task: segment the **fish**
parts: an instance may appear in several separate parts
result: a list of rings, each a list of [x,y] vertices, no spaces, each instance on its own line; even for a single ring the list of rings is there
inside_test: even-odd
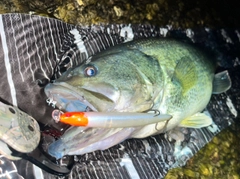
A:
[[[187,127],[199,128],[208,126],[212,124],[212,118],[202,112],[209,102],[212,93],[223,93],[231,87],[231,81],[227,71],[221,73],[214,76],[215,68],[214,62],[205,54],[199,50],[185,43],[170,39],[151,38],[137,40],[114,46],[94,56],[86,63],[77,67],[70,69],[53,83],[49,84],[45,87],[45,92],[47,96],[57,102],[57,107],[64,110],[64,106],[58,106],[65,103],[61,101],[74,101],[77,99],[88,108],[93,111],[102,112],[141,112],[153,110],[158,110],[162,114],[167,114],[173,117],[147,125],[143,125],[139,127],[129,126],[131,133],[126,132],[127,128],[120,125],[118,129],[98,129],[104,134],[97,137],[93,137],[96,132],[95,127],[91,133],[91,128],[79,128],[79,133],[73,135],[71,130],[77,131],[78,129],[69,129],[61,138],[61,140],[54,142],[49,146],[48,153],[59,159],[66,155],[81,155],[98,150],[103,150],[113,146],[129,138],[145,138],[149,136],[164,133],[178,126]],[[82,110],[80,108],[72,108],[66,110],[75,111]],[[113,135],[116,140],[111,140]],[[82,133],[84,133],[84,141],[82,141],[83,137]],[[89,141],[84,143],[85,139]]]
[[[190,29],[175,29],[170,26],[160,27],[151,25],[135,24],[117,24],[95,25],[87,26],[68,24],[56,19],[26,14],[10,13],[0,15],[0,58],[1,64],[0,69],[1,87],[0,101],[6,104],[16,107],[27,114],[34,118],[39,124],[41,133],[47,134],[49,129],[52,131],[56,130],[60,133],[66,132],[69,126],[54,122],[52,118],[52,113],[56,108],[56,103],[45,95],[44,88],[47,84],[59,78],[64,72],[89,60],[94,55],[112,46],[141,38],[160,37],[169,37],[183,41],[187,41],[215,52],[218,65],[223,70],[227,69],[232,81],[232,86],[227,92],[212,96],[205,112],[210,114],[213,120],[213,124],[207,127],[199,128],[190,128],[178,127],[174,130],[170,130],[172,136],[181,134],[178,140],[172,139],[169,133],[155,135],[140,140],[136,139],[125,140],[125,141],[104,151],[97,151],[83,155],[74,157],[77,161],[71,172],[66,178],[73,178],[77,176],[84,178],[164,178],[168,170],[174,167],[183,166],[189,158],[195,154],[218,133],[228,126],[234,123],[234,120],[239,119],[239,104],[237,99],[239,98],[239,60],[240,56],[239,51],[240,46],[239,35],[240,29],[212,29],[208,28]],[[9,168],[3,171],[8,176],[18,173],[24,176],[28,176],[29,172],[35,173],[36,167],[29,161],[21,160],[18,162],[14,162],[16,169]],[[50,178],[49,170],[44,169],[37,169],[37,173],[42,173],[46,178]],[[67,105],[82,105],[81,109],[84,111],[86,106],[76,101]],[[66,157],[63,161],[57,161],[60,169],[65,165]],[[41,136],[43,144],[38,147],[47,145],[49,140]],[[105,135],[99,131],[94,137],[102,137],[97,134]],[[59,174],[59,170],[54,170],[55,174]],[[77,134],[80,131],[70,131]],[[27,172],[25,166],[29,166]],[[125,131],[130,133],[131,129]],[[51,175],[52,179],[57,177]]]

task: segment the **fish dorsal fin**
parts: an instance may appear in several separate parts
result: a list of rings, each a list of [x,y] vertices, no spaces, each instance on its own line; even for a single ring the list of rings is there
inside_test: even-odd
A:
[[[211,117],[210,117],[203,113],[197,113],[189,117],[184,119],[185,120],[182,120],[179,126],[181,127],[196,128],[200,128],[208,126],[212,124],[212,120]]]
[[[192,60],[187,57],[182,57],[177,64],[174,71],[172,79],[173,83],[174,83],[181,86],[183,91],[183,95],[196,84],[197,77],[196,72],[196,67]]]
[[[231,80],[229,74],[227,70],[224,71],[216,74],[215,75],[213,82],[213,89],[212,93],[215,94],[219,94],[224,92],[228,90],[229,88],[230,90],[231,84]]]

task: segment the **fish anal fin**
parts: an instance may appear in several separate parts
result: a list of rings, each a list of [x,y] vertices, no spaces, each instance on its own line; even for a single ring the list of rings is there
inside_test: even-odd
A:
[[[195,128],[199,128],[206,127],[212,124],[212,118],[203,113],[197,113],[189,117],[184,119],[185,120],[182,120],[179,126],[182,127]]]
[[[229,74],[227,70],[224,71],[216,74],[215,75],[213,82],[213,89],[212,93],[215,94],[219,94],[225,92],[229,89],[230,89],[231,85],[231,80]]]

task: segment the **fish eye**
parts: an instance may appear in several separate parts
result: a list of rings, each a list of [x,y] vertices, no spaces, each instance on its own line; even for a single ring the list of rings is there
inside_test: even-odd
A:
[[[95,66],[91,65],[87,66],[84,70],[84,75],[87,77],[92,77],[96,75],[97,73],[97,68]]]

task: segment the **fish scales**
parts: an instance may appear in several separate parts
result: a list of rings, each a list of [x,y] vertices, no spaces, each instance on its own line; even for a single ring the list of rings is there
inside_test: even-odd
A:
[[[85,101],[93,105],[94,109],[100,112],[110,111],[131,112],[141,112],[153,109],[159,110],[161,114],[169,114],[173,117],[167,122],[161,122],[149,125],[136,129],[130,137],[141,138],[158,133],[167,131],[175,127],[185,119],[203,110],[209,101],[212,91],[212,83],[214,75],[214,64],[205,54],[189,45],[174,40],[166,39],[153,39],[149,38],[130,42],[113,47],[92,57],[91,62],[75,68],[68,71],[54,83],[46,86],[45,91],[47,95],[63,105],[58,107],[68,110],[81,111],[77,106],[73,109],[64,105],[61,101],[70,101],[66,104],[72,103],[72,99],[83,96]],[[83,71],[90,67],[96,69],[96,76],[90,77],[86,77]],[[63,141],[69,140],[66,131]]]

